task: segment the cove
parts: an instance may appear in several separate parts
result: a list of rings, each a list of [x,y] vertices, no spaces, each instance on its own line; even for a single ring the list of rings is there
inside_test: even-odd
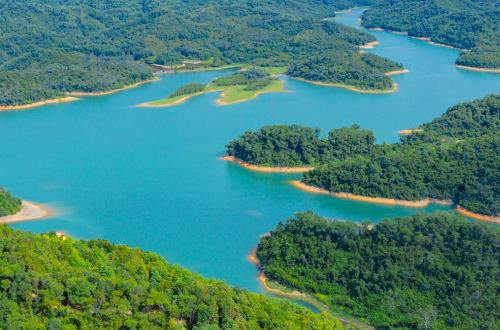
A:
[[[100,238],[157,252],[168,260],[210,277],[222,279],[233,285],[260,292],[256,268],[245,258],[255,246],[260,236],[297,211],[311,210],[325,217],[357,221],[378,221],[384,218],[448,208],[434,205],[423,209],[368,204],[305,193],[294,188],[286,182],[300,176],[294,175],[252,173],[235,164],[219,160],[225,144],[245,131],[269,124],[299,124],[322,128],[324,132],[332,128],[355,124],[374,131],[379,142],[397,142],[399,130],[415,127],[442,114],[449,106],[500,91],[500,77],[494,74],[465,71],[454,67],[457,51],[386,32],[372,32],[381,44],[368,51],[402,62],[411,73],[393,77],[399,85],[399,92],[392,94],[360,94],[341,89],[318,86],[285,78],[285,84],[290,93],[265,94],[252,101],[222,107],[215,104],[218,95],[214,93],[199,96],[179,106],[161,109],[136,108],[137,104],[162,98],[182,85],[193,82],[207,82],[233,71],[196,72],[161,76],[161,81],[111,95],[83,98],[79,101],[22,111],[0,113],[0,184],[17,196],[51,206],[59,212],[49,220],[16,224],[11,227],[35,232],[62,231],[73,237],[84,239]],[[339,15],[338,21],[357,28],[361,10]]]

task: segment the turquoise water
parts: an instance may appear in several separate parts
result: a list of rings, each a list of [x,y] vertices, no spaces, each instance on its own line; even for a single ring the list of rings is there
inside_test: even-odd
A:
[[[273,229],[277,223],[298,211],[312,210],[327,217],[358,221],[366,220],[377,221],[383,218],[411,214],[422,210],[368,204],[312,195],[293,189],[286,181],[297,176],[254,173],[217,159],[227,142],[248,129],[256,129],[267,124],[300,124],[328,129],[357,123],[374,131],[379,142],[397,141],[399,130],[414,127],[441,114],[451,105],[500,91],[500,76],[492,74],[461,71],[452,66],[458,51],[429,45],[424,42],[384,32],[373,32],[381,43],[373,52],[401,62],[410,70],[410,74],[394,77],[401,89],[398,93],[386,95],[367,95],[333,88],[321,87],[286,79],[286,85],[290,93],[262,95],[250,102],[221,107],[215,105],[216,94],[203,95],[177,107],[158,109],[135,108],[135,104],[160,98],[187,82],[205,82],[229,72],[201,72],[162,76],[161,81],[112,95],[86,98],[74,103],[47,106],[27,111],[0,113],[0,184],[18,196],[54,207],[59,212],[53,219],[12,225],[16,228],[38,232],[62,230],[75,237],[84,239],[101,238],[157,252],[171,262],[180,264],[206,276],[223,279],[234,285],[261,292],[255,269],[245,258],[256,244],[260,235]],[[338,18],[345,23],[355,27],[360,13],[356,11]],[[424,211],[444,208],[433,206]]]

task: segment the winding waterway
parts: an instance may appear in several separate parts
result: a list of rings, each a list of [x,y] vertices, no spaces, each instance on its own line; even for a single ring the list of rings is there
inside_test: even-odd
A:
[[[376,222],[384,218],[411,214],[423,210],[392,206],[374,205],[309,194],[296,190],[286,182],[295,175],[264,174],[254,173],[217,159],[227,142],[247,130],[270,124],[300,124],[322,128],[325,132],[332,128],[356,124],[374,131],[379,142],[397,142],[399,130],[414,127],[443,113],[449,106],[500,91],[500,75],[463,71],[452,66],[458,54],[456,50],[429,45],[424,42],[385,32],[369,32],[375,34],[381,45],[369,51],[403,63],[412,72],[394,77],[400,88],[399,93],[375,95],[356,93],[340,89],[317,86],[284,78],[289,93],[263,95],[252,101],[228,106],[215,106],[216,94],[203,95],[178,106],[161,109],[147,109],[134,107],[140,103],[161,98],[187,82],[206,82],[227,72],[200,72],[161,76],[161,81],[111,95],[85,98],[77,102],[50,106],[25,111],[0,113],[0,183],[17,196],[51,206],[59,212],[55,217],[47,220],[17,224],[12,227],[36,232],[63,231],[74,237],[84,239],[100,238],[157,252],[167,259],[207,276],[225,280],[230,284],[262,292],[256,278],[256,269],[245,259],[262,234],[273,229],[278,222],[298,211],[312,210],[326,217],[358,221],[367,220]],[[361,10],[340,15],[339,21],[357,27]],[[432,205],[423,211],[447,208]]]

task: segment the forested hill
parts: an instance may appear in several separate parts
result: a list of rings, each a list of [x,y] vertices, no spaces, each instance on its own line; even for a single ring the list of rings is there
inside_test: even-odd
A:
[[[500,3],[496,0],[428,0],[424,1],[418,0],[372,0],[370,9],[365,12],[362,18],[363,26],[370,28],[382,28],[397,31],[408,32],[410,36],[429,38],[435,42],[467,50],[457,59],[456,63],[462,65],[481,68],[500,68]]]
[[[359,53],[358,46],[374,40],[374,36],[322,19],[334,15],[334,10],[352,5],[352,1],[246,0],[237,1],[221,0],[173,0],[169,1],[149,0],[94,0],[90,1],[76,0],[0,1],[0,105],[12,105],[28,103],[62,95],[66,92],[89,92],[113,89],[151,77],[152,69],[146,64],[174,65],[187,61],[205,61],[202,65],[219,66],[225,64],[250,64],[295,67],[295,75],[351,85],[363,89],[387,89],[393,82],[383,73],[402,66],[373,55]],[[311,57],[320,60],[321,66],[330,68],[330,76],[318,77],[318,66],[309,69]],[[314,74],[308,75],[312,69]]]
[[[14,214],[21,210],[21,200],[18,199],[14,197],[7,191],[0,187],[0,217],[1,217]]]
[[[500,230],[487,225],[468,222],[461,217],[447,213],[423,214],[410,217],[383,221],[377,225],[349,223],[323,219],[310,213],[304,213],[297,216],[280,225],[267,237],[262,238],[256,251],[263,272],[271,279],[288,287],[311,293],[338,312],[347,312],[355,317],[365,319],[378,329],[498,329],[500,325],[500,266]]]
[[[168,264],[158,255],[99,240],[87,242],[61,238],[53,234],[35,235],[30,233],[12,230],[5,226],[0,226],[1,245],[0,266],[0,322],[5,329],[224,329],[342,329],[340,322],[327,314],[316,314],[302,307],[288,302],[275,300],[253,293],[231,287],[219,281],[205,279],[179,267]]]
[[[481,100],[463,103],[451,108],[443,115],[430,123],[420,126],[420,130],[402,138],[400,143],[390,144],[374,144],[374,134],[356,126],[349,128],[333,129],[326,138],[320,138],[318,130],[297,126],[268,126],[256,132],[247,132],[227,145],[227,154],[256,165],[273,166],[315,166],[315,170],[304,174],[303,181],[307,184],[322,188],[332,192],[343,192],[372,197],[381,197],[415,201],[430,198],[453,201],[458,205],[477,213],[494,216],[500,213],[500,95],[490,95]]]

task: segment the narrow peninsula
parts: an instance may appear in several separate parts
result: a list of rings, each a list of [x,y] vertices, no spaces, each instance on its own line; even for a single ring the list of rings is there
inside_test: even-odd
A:
[[[262,94],[268,93],[281,92],[285,92],[284,82],[276,77],[282,68],[245,68],[231,75],[218,78],[208,84],[203,84],[191,83],[180,87],[175,91],[164,99],[148,102],[138,105],[140,107],[164,107],[177,105],[181,104],[194,97],[210,92],[219,92],[221,96],[216,102],[219,105],[228,105],[248,101],[253,99]]]

